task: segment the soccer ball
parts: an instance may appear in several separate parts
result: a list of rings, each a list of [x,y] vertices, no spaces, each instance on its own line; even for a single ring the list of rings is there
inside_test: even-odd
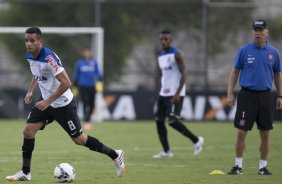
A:
[[[60,163],[60,164],[56,166],[54,172],[54,176],[60,184],[61,183],[66,182],[70,183],[70,182],[74,181],[75,177],[75,171],[73,167],[73,166],[68,163]]]

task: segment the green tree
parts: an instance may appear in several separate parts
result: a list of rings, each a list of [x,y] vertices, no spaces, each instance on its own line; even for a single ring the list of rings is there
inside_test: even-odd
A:
[[[124,66],[126,66],[126,59],[134,45],[145,40],[150,40],[152,35],[157,35],[161,29],[169,29],[173,31],[182,30],[192,28],[202,32],[202,11],[203,5],[202,1],[194,0],[186,1],[182,0],[150,1],[125,1],[107,0],[102,3],[102,18],[101,22],[105,32],[105,44],[104,69],[106,85],[112,82],[117,81],[123,72]],[[6,10],[1,10],[0,19],[0,26],[53,26],[69,26],[86,27],[95,25],[95,1],[88,0],[78,1],[69,1],[65,0],[57,1],[30,1],[32,0],[18,1],[10,1],[10,8]],[[242,9],[239,14],[237,9],[210,8],[209,25],[212,28],[209,34],[209,47],[210,54],[215,54],[225,49],[219,40],[224,40],[229,33],[238,31],[241,27],[237,25],[246,24],[246,20],[251,17],[252,9]],[[64,64],[69,71],[72,70],[75,60],[79,58],[80,53],[79,48],[90,44],[90,37],[74,37],[71,40],[59,35],[55,37],[47,35],[45,39],[45,44],[59,54]],[[0,36],[13,52],[20,60],[24,60],[24,45],[22,36]],[[232,0],[226,0],[223,2],[228,2]]]

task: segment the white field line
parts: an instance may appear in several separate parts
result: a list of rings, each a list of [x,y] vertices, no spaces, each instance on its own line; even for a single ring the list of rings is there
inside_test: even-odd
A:
[[[205,146],[204,144],[203,149],[210,150],[216,150],[220,149],[227,150],[234,149],[234,145],[230,145],[214,146]],[[144,151],[142,152],[150,151],[154,151],[161,150],[161,147],[146,147],[138,146],[134,146],[133,149],[135,151]],[[185,147],[184,146],[182,147],[171,147],[171,150],[180,150],[178,151],[185,150],[194,150],[193,145]]]

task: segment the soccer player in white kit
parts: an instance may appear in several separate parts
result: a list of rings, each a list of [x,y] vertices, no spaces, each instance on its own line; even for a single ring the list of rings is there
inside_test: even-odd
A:
[[[179,132],[191,140],[194,144],[194,155],[198,155],[202,150],[202,148],[204,141],[203,137],[199,136],[195,136],[184,124],[180,122],[180,114],[182,107],[184,97],[186,93],[186,84],[185,86],[186,79],[185,62],[184,64],[183,54],[179,50],[179,49],[171,45],[172,41],[172,36],[170,31],[162,31],[160,34],[160,42],[162,49],[158,57],[158,63],[160,71],[161,76],[159,96],[155,104],[154,112],[158,135],[163,149],[160,153],[153,155],[153,158],[162,158],[166,157],[169,158],[174,156],[170,149],[168,140],[167,135],[166,123]]]
[[[124,150],[113,150],[102,143],[94,137],[85,134],[82,129],[77,113],[77,107],[70,89],[71,83],[67,74],[58,56],[49,49],[43,46],[43,39],[41,31],[38,27],[31,27],[26,30],[25,34],[26,58],[30,65],[31,72],[33,77],[24,100],[27,105],[32,102],[33,91],[39,86],[41,94],[41,98],[37,101],[28,116],[26,125],[23,131],[24,138],[22,148],[22,170],[13,175],[5,177],[7,181],[24,181],[31,180],[31,173],[30,171],[32,155],[35,143],[35,136],[38,130],[43,130],[47,124],[55,120],[59,123],[62,128],[68,133],[71,138],[77,145],[81,145],[86,147],[93,151],[102,153],[110,157],[115,163],[117,170],[117,176],[121,176],[125,173],[124,154]]]

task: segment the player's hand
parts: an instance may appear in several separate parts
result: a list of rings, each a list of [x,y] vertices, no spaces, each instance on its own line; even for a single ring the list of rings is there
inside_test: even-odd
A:
[[[177,95],[177,94],[173,96],[171,100],[171,103],[175,104],[179,103],[180,99],[180,95]]]
[[[37,102],[35,106],[37,108],[42,111],[43,111],[49,107],[50,103],[46,100],[40,100],[42,101]]]
[[[230,107],[234,106],[235,102],[235,99],[233,94],[229,94],[228,96],[227,94],[227,105]]]
[[[103,82],[101,81],[97,81],[95,88],[96,88],[97,93],[102,93],[103,91]]]
[[[277,96],[276,105],[276,110],[282,110],[282,98],[278,97]]]
[[[32,93],[30,92],[28,93],[27,93],[24,99],[25,104],[30,104],[32,101]]]

